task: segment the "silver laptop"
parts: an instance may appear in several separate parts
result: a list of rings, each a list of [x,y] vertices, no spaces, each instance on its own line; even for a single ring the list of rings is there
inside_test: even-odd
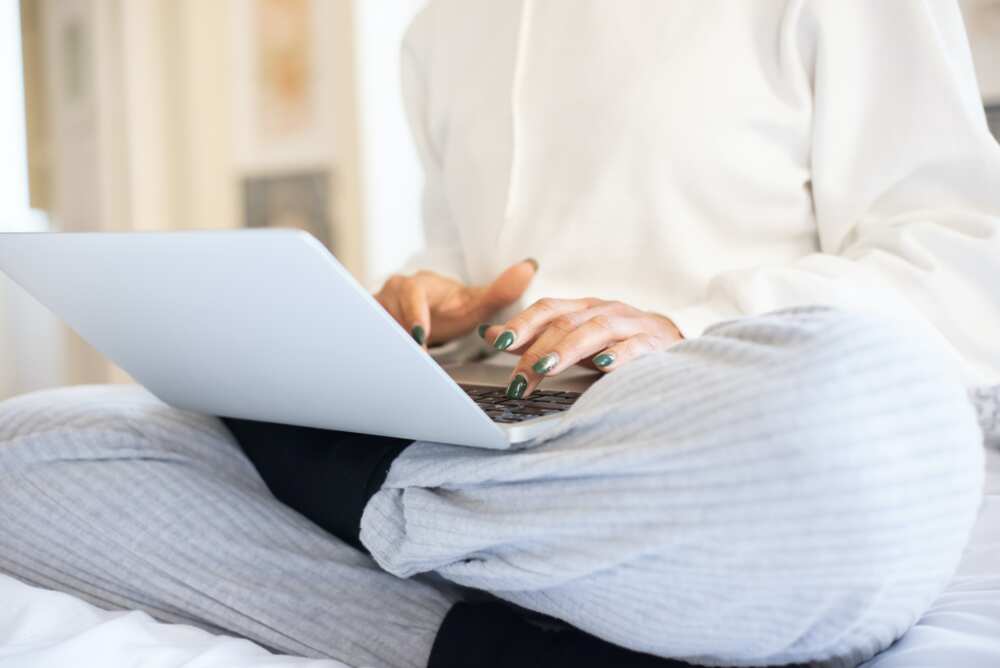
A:
[[[591,381],[593,376],[546,380],[544,387],[525,400],[508,400],[502,392],[511,370],[470,364],[445,370],[415,343],[319,242],[306,233],[288,230],[245,230],[212,232],[60,234],[0,234],[0,268],[89,342],[167,404],[206,414],[498,449],[532,440],[552,427]]]

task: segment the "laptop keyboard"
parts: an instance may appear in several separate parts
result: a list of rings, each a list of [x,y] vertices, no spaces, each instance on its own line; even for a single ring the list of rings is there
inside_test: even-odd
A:
[[[579,397],[581,393],[544,390],[535,390],[530,397],[523,399],[511,399],[505,396],[505,388],[497,387],[469,385],[461,385],[462,389],[497,423],[515,423],[526,420],[555,414],[567,410]]]

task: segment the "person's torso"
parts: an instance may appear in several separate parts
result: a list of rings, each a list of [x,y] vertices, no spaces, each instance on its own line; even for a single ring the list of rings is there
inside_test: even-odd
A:
[[[699,299],[713,275],[732,269],[786,262],[817,250],[816,228],[810,186],[812,93],[807,63],[810,44],[799,44],[794,4],[783,0],[673,2],[646,0],[612,3],[600,0],[550,0],[538,1],[439,0],[424,19],[433,33],[425,59],[429,129],[442,164],[449,211],[459,228],[469,276],[484,283],[514,261],[534,256],[543,268],[526,298],[589,296],[618,299],[646,308],[679,308]]]

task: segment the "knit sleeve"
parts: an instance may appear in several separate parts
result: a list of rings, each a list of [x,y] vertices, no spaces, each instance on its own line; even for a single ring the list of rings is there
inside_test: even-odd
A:
[[[924,330],[954,361],[969,384],[996,382],[1000,377],[1000,232],[1000,147],[989,133],[958,6],[951,0],[855,0],[841,3],[800,2],[799,39],[810,43],[814,109],[811,187],[815,205],[820,251],[787,265],[756,267],[717,275],[701,302],[669,314],[686,336],[696,336],[714,322],[801,304],[829,304],[896,316],[915,330]]]

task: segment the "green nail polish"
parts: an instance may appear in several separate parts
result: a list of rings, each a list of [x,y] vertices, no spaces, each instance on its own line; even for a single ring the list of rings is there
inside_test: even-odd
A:
[[[614,363],[615,359],[614,354],[610,353],[601,353],[596,356],[592,360],[595,365],[600,368],[605,368],[609,366]]]
[[[539,374],[545,374],[552,370],[559,362],[561,357],[556,353],[549,353],[538,360],[532,367],[533,371]]]
[[[517,374],[508,387],[506,391],[506,397],[513,399],[521,399],[528,385],[527,379],[521,374]]]
[[[423,345],[426,335],[424,327],[420,325],[417,325],[412,328],[410,333],[413,338],[418,344]]]
[[[478,328],[478,333],[479,337],[485,339],[486,332],[490,326],[489,324],[481,324]]]
[[[515,335],[513,331],[509,330],[506,330],[500,334],[494,343],[494,347],[498,350],[503,351],[509,348],[513,343],[515,339]]]

